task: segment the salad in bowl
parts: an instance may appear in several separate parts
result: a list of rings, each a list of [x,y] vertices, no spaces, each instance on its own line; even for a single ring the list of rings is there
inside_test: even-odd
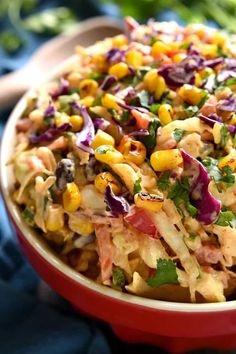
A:
[[[10,162],[13,166],[15,182],[12,198],[20,207],[23,219],[44,238],[60,258],[75,270],[96,282],[120,291],[150,298],[178,302],[222,302],[235,299],[236,293],[236,118],[236,40],[217,30],[200,25],[190,25],[184,28],[173,22],[158,23],[150,20],[147,25],[139,25],[133,18],[126,18],[126,33],[101,41],[88,48],[77,47],[77,58],[64,69],[60,77],[42,86],[27,98],[27,107],[16,125],[17,133],[15,151]]]

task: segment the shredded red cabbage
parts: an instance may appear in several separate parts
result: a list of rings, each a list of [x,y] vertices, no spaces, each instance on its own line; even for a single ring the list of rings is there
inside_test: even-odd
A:
[[[76,146],[77,146],[84,151],[93,154],[94,152],[90,145],[92,143],[95,134],[94,127],[92,120],[87,111],[85,107],[81,105],[74,101],[73,100],[72,105],[74,110],[79,110],[81,115],[82,115],[84,122],[83,128],[80,132],[76,133]]]
[[[136,131],[132,131],[130,134],[129,132],[129,136],[147,136],[149,135],[149,131],[146,129],[140,129]]]
[[[111,124],[108,121],[103,118],[95,118],[93,121],[94,128],[97,130],[100,129],[104,130]]]
[[[123,60],[124,58],[124,56],[125,52],[117,48],[113,48],[109,50],[106,54],[106,58],[109,63],[119,62]]]
[[[198,209],[198,213],[196,219],[200,222],[207,225],[213,223],[217,218],[221,209],[221,202],[212,196],[212,194],[208,191],[208,187],[210,180],[210,178],[206,169],[199,161],[188,154],[184,150],[180,150],[182,155],[184,164],[184,175],[188,177],[190,186],[190,199],[193,205]]]
[[[106,203],[108,208],[114,216],[119,216],[120,214],[124,214],[128,213],[130,208],[129,204],[124,197],[119,197],[114,194],[112,190],[110,185],[108,185],[105,190],[104,199],[105,203]]]
[[[44,117],[49,117],[53,116],[56,112],[56,110],[52,103],[50,102],[48,107],[45,109],[44,113]]]
[[[199,119],[208,125],[213,128],[213,127],[216,122],[215,120],[209,117],[205,116],[201,114],[197,117],[199,117]]]
[[[54,99],[57,99],[59,96],[68,94],[69,88],[69,82],[66,80],[62,78],[60,80],[60,84],[58,88],[55,91],[51,93],[51,97]]]
[[[205,67],[209,67],[213,68],[221,64],[225,61],[225,58],[223,57],[219,57],[214,59],[204,61],[204,65]]]
[[[121,99],[132,98],[132,99],[136,97],[137,95],[137,94],[135,90],[132,86],[129,86],[117,92],[115,96]]]
[[[205,80],[201,86],[201,88],[206,90],[211,93],[213,90],[215,86],[215,75],[213,74],[211,75],[209,75],[206,80]]]
[[[68,131],[71,127],[72,126],[68,123],[65,123],[55,128],[50,128],[46,131],[43,133],[39,135],[33,134],[30,137],[30,141],[32,144],[36,144],[41,143],[54,141],[53,140],[62,132]]]
[[[112,75],[110,75],[106,76],[106,77],[102,83],[100,87],[101,89],[101,90],[105,91],[109,89],[117,80],[117,78],[116,77]]]
[[[234,98],[232,94],[231,96],[230,96],[224,100],[220,102],[217,106],[218,109],[222,111],[231,112],[236,112],[236,101],[235,96]]]
[[[121,102],[117,102],[118,105],[122,108],[130,111],[132,110],[136,110],[142,113],[149,113],[149,112],[146,108],[133,106],[125,104]]]
[[[229,79],[234,78],[236,77],[236,72],[235,72],[232,70],[225,70],[225,69],[221,71],[217,76],[217,80],[220,84],[221,83]]]

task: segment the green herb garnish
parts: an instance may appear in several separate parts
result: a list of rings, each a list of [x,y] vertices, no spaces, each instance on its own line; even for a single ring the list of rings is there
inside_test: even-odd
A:
[[[182,137],[185,135],[186,131],[181,129],[175,128],[173,132],[173,136],[177,143],[181,141]]]
[[[170,183],[170,179],[169,181],[170,175],[170,171],[167,171],[162,174],[161,175],[158,179],[157,184],[157,186],[160,191],[164,191],[168,189],[169,189]]]
[[[105,154],[109,151],[112,151],[112,147],[110,146],[102,146],[98,147],[95,151],[95,153],[100,154]]]
[[[159,120],[156,118],[154,118],[149,124],[148,130],[150,135],[142,137],[142,141],[148,149],[152,150],[155,147],[156,143],[156,134],[157,128],[161,125]]]
[[[220,226],[227,226],[234,227],[234,224],[236,220],[236,218],[235,214],[231,211],[221,211],[217,220],[215,223],[216,224]]]
[[[174,262],[172,260],[168,259],[158,259],[157,262],[157,270],[154,276],[148,279],[147,278],[147,283],[150,287],[155,288],[162,286],[160,285],[169,284],[177,284],[178,282],[178,276],[176,270],[176,266]]]
[[[33,227],[35,226],[34,217],[35,215],[34,208],[30,207],[26,207],[22,213],[23,214],[21,214],[23,218],[29,226]]]
[[[114,286],[116,287],[123,288],[125,285],[125,277],[124,273],[122,269],[118,267],[114,267],[112,271],[112,281]]]
[[[230,133],[229,133],[227,125],[223,124],[220,131],[221,136],[220,145],[223,149],[225,147],[227,143],[230,136]]]
[[[148,104],[149,100],[149,95],[147,91],[143,90],[141,92],[137,94],[137,96],[139,100],[142,107],[145,107],[149,109],[149,106],[151,105]]]
[[[137,194],[137,193],[141,192],[142,189],[141,184],[142,180],[140,176],[135,182],[134,185],[133,190],[133,194]]]

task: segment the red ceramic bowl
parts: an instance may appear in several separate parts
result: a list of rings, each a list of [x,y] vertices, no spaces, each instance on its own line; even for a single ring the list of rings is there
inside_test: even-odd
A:
[[[1,189],[9,216],[16,231],[20,245],[31,264],[44,280],[58,293],[70,302],[78,310],[110,323],[114,331],[121,339],[132,342],[141,342],[158,345],[173,353],[182,353],[187,350],[201,348],[211,348],[228,350],[236,347],[236,301],[221,303],[199,304],[177,303],[154,300],[123,293],[98,284],[78,273],[61,261],[39,234],[26,225],[16,204],[11,200],[11,193],[13,189],[14,178],[11,165],[5,165],[14,152],[15,128],[16,122],[20,117],[26,106],[25,95],[17,105],[10,117],[6,126],[2,140],[1,153]],[[55,76],[55,72],[51,77]]]

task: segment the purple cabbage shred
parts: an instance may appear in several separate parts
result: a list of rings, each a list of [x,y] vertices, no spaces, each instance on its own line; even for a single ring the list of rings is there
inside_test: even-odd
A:
[[[109,210],[113,215],[114,216],[118,216],[122,214],[125,214],[129,212],[130,206],[129,204],[124,197],[119,197],[114,194],[112,190],[110,185],[108,185],[105,190],[104,199],[105,203],[106,203]]]
[[[40,143],[49,142],[53,141],[60,133],[67,131],[71,128],[71,125],[69,123],[65,123],[55,128],[49,128],[48,130],[43,133],[39,135],[33,134],[30,137],[30,141],[32,144],[36,144]]]

